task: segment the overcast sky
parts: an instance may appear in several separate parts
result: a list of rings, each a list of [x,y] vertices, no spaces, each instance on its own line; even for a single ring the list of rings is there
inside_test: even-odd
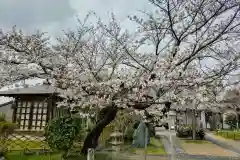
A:
[[[72,28],[76,25],[75,21],[77,16],[83,19],[88,12],[93,11],[97,13],[103,20],[108,20],[108,12],[113,12],[126,28],[130,29],[134,29],[134,25],[130,24],[127,20],[127,16],[134,13],[138,13],[137,9],[138,10],[152,10],[152,7],[147,0],[84,0],[38,0],[40,1],[32,0],[0,0],[0,28],[5,29],[10,29],[12,26],[17,25],[17,27],[22,29],[26,31],[31,31],[35,29],[40,29],[51,34],[55,35],[60,34],[62,29]]]
[[[76,24],[77,15],[82,20],[89,12],[94,11],[102,20],[106,21],[109,17],[109,13],[113,12],[116,15],[117,19],[121,21],[123,27],[131,30],[135,30],[136,25],[127,20],[127,16],[134,14],[139,14],[139,10],[153,10],[152,4],[149,4],[148,0],[83,0],[21,0],[0,0],[0,29],[7,30],[11,29],[15,24],[19,28],[25,31],[30,32],[39,29],[50,34],[50,35],[55,36],[61,35],[63,29],[74,28]],[[1,89],[6,91],[6,87]]]
[[[148,0],[0,0],[0,29],[8,30],[15,25],[25,31],[32,31],[36,29],[39,29],[45,32],[47,32],[51,35],[56,36],[61,35],[63,29],[72,28],[76,27],[76,19],[77,15],[81,20],[86,16],[88,12],[92,11],[96,12],[99,17],[106,21],[109,17],[109,13],[112,12],[116,15],[117,19],[120,20],[123,27],[131,30],[135,30],[136,26],[127,19],[127,15],[139,14],[139,10],[154,11],[153,5],[149,4]]]

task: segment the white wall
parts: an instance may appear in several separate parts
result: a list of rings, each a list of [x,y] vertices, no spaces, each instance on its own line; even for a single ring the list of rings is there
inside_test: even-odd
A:
[[[13,113],[12,104],[11,103],[5,106],[1,107],[0,106],[0,111],[1,113],[5,113],[6,115],[6,119],[7,121],[12,122],[12,117]]]
[[[179,113],[178,116],[179,118],[180,116],[182,121],[182,123],[188,125],[192,125],[193,120],[192,116],[193,118],[193,114],[192,111],[188,111],[188,113],[187,111],[185,115],[185,113],[181,113],[181,115],[179,116]],[[201,121],[199,116],[201,115],[199,115],[197,118],[197,127],[200,127],[200,123]]]
[[[186,112],[186,115],[185,113],[181,113],[181,117],[183,124],[190,124],[188,125],[192,124],[192,113],[193,112],[190,111]]]

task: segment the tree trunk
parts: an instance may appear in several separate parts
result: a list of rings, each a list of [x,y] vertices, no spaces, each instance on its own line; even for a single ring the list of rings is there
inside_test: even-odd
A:
[[[99,119],[96,124],[92,131],[89,133],[85,139],[83,147],[81,151],[82,154],[86,156],[89,148],[93,148],[94,149],[96,148],[98,144],[98,140],[104,128],[114,120],[116,116],[118,109],[116,107],[112,106],[105,108],[100,111],[100,114]]]
[[[236,122],[237,120],[236,124],[236,128],[238,131],[239,127],[239,115],[237,109],[236,111],[237,115],[236,116]]]

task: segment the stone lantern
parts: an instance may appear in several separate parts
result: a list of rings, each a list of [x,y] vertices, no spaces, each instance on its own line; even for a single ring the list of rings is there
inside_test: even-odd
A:
[[[120,146],[124,143],[123,140],[123,134],[121,132],[117,131],[113,132],[110,136],[110,142],[109,143],[112,147],[112,148],[115,152],[119,152],[120,150]]]
[[[171,109],[168,113],[169,123],[169,128],[174,129],[175,129],[176,113],[176,111],[172,110]]]

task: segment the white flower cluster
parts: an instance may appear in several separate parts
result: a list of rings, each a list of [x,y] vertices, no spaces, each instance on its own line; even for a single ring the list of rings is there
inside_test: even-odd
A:
[[[5,53],[2,57],[1,61],[4,67],[1,71],[1,75],[0,82],[4,83],[7,81],[17,80],[22,78],[39,77],[50,80],[55,87],[63,90],[67,94],[63,94],[65,100],[58,105],[72,108],[81,106],[82,108],[93,107],[104,107],[110,105],[115,105],[122,108],[131,107],[135,104],[140,106],[134,106],[144,109],[154,104],[160,103],[164,101],[173,101],[182,105],[191,102],[195,99],[199,102],[207,102],[214,101],[216,97],[214,93],[219,82],[223,80],[227,74],[239,67],[239,52],[231,42],[239,42],[239,19],[238,20],[239,11],[234,9],[238,4],[233,0],[229,0],[228,7],[218,8],[222,6],[216,1],[209,3],[207,1],[202,4],[190,2],[176,3],[168,0],[169,4],[160,1],[150,0],[159,12],[152,14],[146,14],[144,18],[135,16],[131,19],[139,24],[139,32],[135,33],[131,33],[121,28],[119,22],[112,15],[109,24],[105,24],[100,20],[94,25],[80,22],[77,31],[72,30],[66,31],[62,37],[58,37],[55,44],[52,44],[50,40],[41,32],[32,35],[28,35],[14,28],[11,32],[7,33],[0,31],[0,47],[4,49]],[[204,60],[209,58],[216,59],[218,63],[212,68],[206,66],[205,68],[201,66]],[[232,11],[234,12],[223,21],[212,23],[212,20],[219,19],[225,11]],[[218,45],[224,46],[222,50]],[[22,72],[26,70],[29,72]]]

